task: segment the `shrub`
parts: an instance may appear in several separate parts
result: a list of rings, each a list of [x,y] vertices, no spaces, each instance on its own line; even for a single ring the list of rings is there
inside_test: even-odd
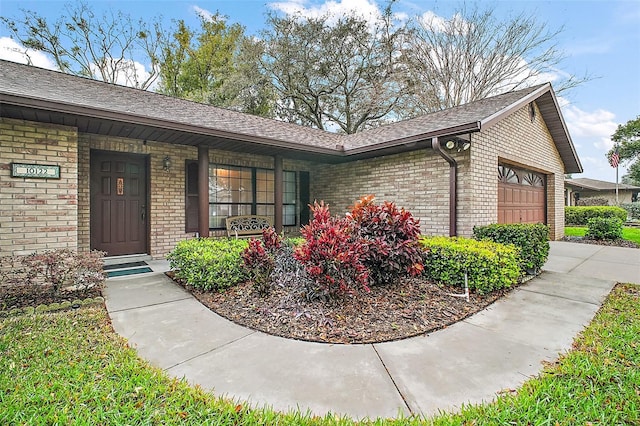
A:
[[[100,288],[103,284],[106,277],[103,271],[103,262],[104,252],[96,251],[78,253],[69,249],[58,249],[22,256],[6,256],[0,257],[0,285],[32,285],[35,292],[42,286],[48,287],[55,296],[66,287],[75,286],[76,290],[85,291],[91,288]]]
[[[262,240],[251,239],[247,247],[242,253],[243,264],[249,275],[255,290],[261,295],[267,295],[270,285],[270,276],[274,268],[275,258],[276,253],[280,250],[282,243],[280,236],[276,233],[274,228],[270,227],[263,230],[263,235]]]
[[[587,198],[582,198],[578,200],[577,205],[580,206],[608,206],[609,204],[609,200],[605,198],[599,197],[591,197]]]
[[[262,241],[266,250],[273,255],[282,245],[282,238],[278,235],[273,227],[269,227],[262,230]]]
[[[265,248],[261,240],[251,239],[247,247],[242,253],[243,264],[248,273],[249,277],[253,284],[255,290],[261,295],[266,295],[269,290],[269,278],[274,266],[274,259]]]
[[[275,255],[274,262],[274,267],[270,277],[271,285],[289,288],[289,294],[294,294],[302,299],[313,300],[324,297],[325,293],[321,292],[313,279],[309,275],[304,266],[294,255],[295,245],[285,243]]]
[[[246,274],[242,264],[241,254],[248,245],[248,241],[228,238],[197,238],[180,241],[176,247],[167,257],[170,263],[170,267],[174,271],[176,278],[183,280],[189,285],[202,290],[221,290],[233,286],[246,279]]]
[[[550,248],[549,239],[549,229],[546,225],[540,224],[494,224],[486,226],[478,226],[473,228],[474,237],[479,240],[487,240],[504,244],[512,244],[519,248],[520,252],[520,269],[524,273],[530,270],[537,271],[542,267],[547,260]]]
[[[301,228],[301,234],[305,238],[305,242],[295,248],[294,255],[304,265],[307,272],[321,291],[330,296],[356,292],[360,288],[368,292],[368,270],[361,260],[363,246],[358,239],[354,239],[353,221],[346,218],[331,217],[328,204],[314,202],[314,206],[310,206],[313,217],[309,224]]]
[[[418,242],[420,234],[419,220],[415,219],[410,212],[400,209],[393,203],[387,201],[380,205],[373,204],[374,196],[370,195],[363,197],[353,205],[349,216],[355,223],[356,238],[362,239],[364,250],[361,256],[362,261],[368,269],[370,279],[373,284],[380,284],[389,283],[401,276],[408,275],[416,276],[422,272],[422,251]]]
[[[89,294],[96,294],[101,290],[106,277],[103,268],[103,252],[95,251],[77,253],[68,249],[60,249],[39,253],[22,256],[0,256],[0,312],[13,306],[20,306],[44,299],[68,298],[74,296],[85,297]]]
[[[448,285],[463,287],[465,271],[468,275],[468,282],[469,288],[483,294],[515,284],[520,276],[519,259],[518,249],[512,245],[505,245],[488,241],[480,241],[459,237],[426,237],[419,240],[425,250],[424,273],[426,277],[434,281]]]
[[[614,240],[622,238],[623,226],[623,222],[619,217],[603,218],[596,217],[589,220],[588,223],[588,228],[585,236],[588,238],[598,240]]]
[[[626,221],[627,215],[627,211],[619,207],[613,206],[565,206],[565,225],[574,225],[583,226],[587,224],[589,219],[596,217],[606,218],[613,217],[619,217],[623,222]]]
[[[283,243],[288,246],[293,247],[299,246],[305,242],[304,238],[300,237],[289,237],[285,239]]]
[[[634,203],[629,203],[621,204],[620,207],[624,209],[628,212],[628,217],[634,220],[640,220],[640,202],[632,202]]]

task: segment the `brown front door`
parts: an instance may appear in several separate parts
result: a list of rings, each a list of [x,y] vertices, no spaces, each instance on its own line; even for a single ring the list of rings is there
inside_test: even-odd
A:
[[[147,253],[147,191],[146,158],[140,155],[101,151],[91,151],[91,181],[90,185],[91,191],[90,232],[92,249],[104,251],[110,256]]]

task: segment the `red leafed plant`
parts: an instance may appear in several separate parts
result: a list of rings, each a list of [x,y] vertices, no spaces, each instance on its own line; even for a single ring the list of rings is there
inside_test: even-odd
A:
[[[414,218],[410,212],[398,208],[394,203],[386,201],[379,205],[374,204],[374,195],[367,195],[359,199],[351,208],[350,218],[355,222],[355,229],[365,248],[361,256],[361,261],[369,268],[371,283],[380,284],[388,283],[407,274],[413,276],[420,274],[423,269],[423,260],[422,251],[418,241],[420,234],[419,220]]]
[[[361,289],[368,291],[368,270],[361,260],[362,253],[365,247],[355,235],[352,221],[347,218],[332,217],[329,210],[329,206],[321,202],[314,202],[314,206],[310,206],[313,216],[309,224],[300,229],[305,242],[296,248],[294,255],[305,267],[307,272],[323,292],[330,296],[341,295],[347,293],[354,293]]]
[[[282,238],[278,235],[273,227],[270,227],[263,230],[262,235],[263,233],[262,241],[264,245],[266,250],[273,254],[279,249],[281,248],[282,244]]]
[[[247,248],[243,251],[242,256],[244,266],[247,270],[255,290],[262,295],[266,295],[269,291],[270,281],[270,277],[275,265],[275,254],[282,244],[280,237],[273,228],[268,228],[263,231],[263,240],[251,239]]]

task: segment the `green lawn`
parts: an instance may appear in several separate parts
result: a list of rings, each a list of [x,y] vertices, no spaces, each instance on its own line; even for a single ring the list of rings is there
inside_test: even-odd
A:
[[[623,239],[635,242],[635,243],[640,244],[640,228],[625,227],[623,230]],[[586,235],[587,227],[565,227],[565,236],[578,236],[580,237]]]
[[[0,424],[165,424],[270,425],[352,425],[351,420],[334,416],[314,417],[299,413],[282,414],[265,409],[253,410],[242,404],[218,398],[196,387],[190,387],[185,382],[169,378],[164,373],[141,360],[111,328],[107,314],[103,307],[86,307],[78,310],[44,314],[32,314],[0,319]],[[419,418],[373,421],[365,424],[435,424],[439,425],[522,424],[638,424],[640,409],[640,286],[625,285],[616,287],[592,323],[575,343],[575,350],[563,357],[557,364],[548,366],[540,378],[529,380],[517,394],[501,397],[496,403],[467,407],[459,415],[445,415],[429,421]]]

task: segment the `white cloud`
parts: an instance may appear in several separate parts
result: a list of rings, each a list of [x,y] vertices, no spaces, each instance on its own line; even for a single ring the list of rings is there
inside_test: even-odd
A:
[[[430,28],[437,31],[441,32],[445,31],[449,22],[447,19],[435,14],[433,11],[427,11],[422,14],[419,18],[419,20],[426,28]]]
[[[115,74],[115,83],[121,85],[132,87],[138,87],[148,79],[150,75],[146,69],[145,65],[136,61],[124,60],[119,64],[117,66],[117,70]],[[93,76],[96,80],[103,80],[97,67],[94,64],[91,68]],[[154,82],[151,87],[147,88],[147,90],[153,90],[156,83]]]
[[[206,20],[211,21],[213,17],[215,14],[211,12],[196,5],[192,6],[192,8],[195,13]]]
[[[614,144],[611,140],[611,136],[615,131],[618,124],[614,121],[615,117],[614,113],[603,109],[599,109],[590,112],[584,111],[577,107],[569,104],[563,107],[563,114],[572,137],[587,141],[596,148],[607,152]]]
[[[269,3],[269,7],[282,12],[288,15],[299,15],[308,18],[317,18],[327,16],[338,18],[347,15],[359,16],[373,22],[377,20],[381,17],[381,13],[377,4],[372,0],[330,0],[318,5],[305,6],[308,2],[304,0],[290,0],[286,1]]]
[[[0,59],[26,64],[30,63],[35,66],[48,69],[57,70],[55,63],[44,53],[26,48],[9,37],[0,37]]]
[[[598,109],[591,111],[585,111],[569,103],[566,99],[559,97],[559,103],[569,131],[575,145],[584,168],[584,174],[573,177],[587,177],[615,183],[615,169],[611,167],[605,155],[614,146],[610,136],[615,132],[618,124],[615,120],[615,114],[605,109]],[[621,164],[619,170],[620,179],[627,171],[627,165]]]

